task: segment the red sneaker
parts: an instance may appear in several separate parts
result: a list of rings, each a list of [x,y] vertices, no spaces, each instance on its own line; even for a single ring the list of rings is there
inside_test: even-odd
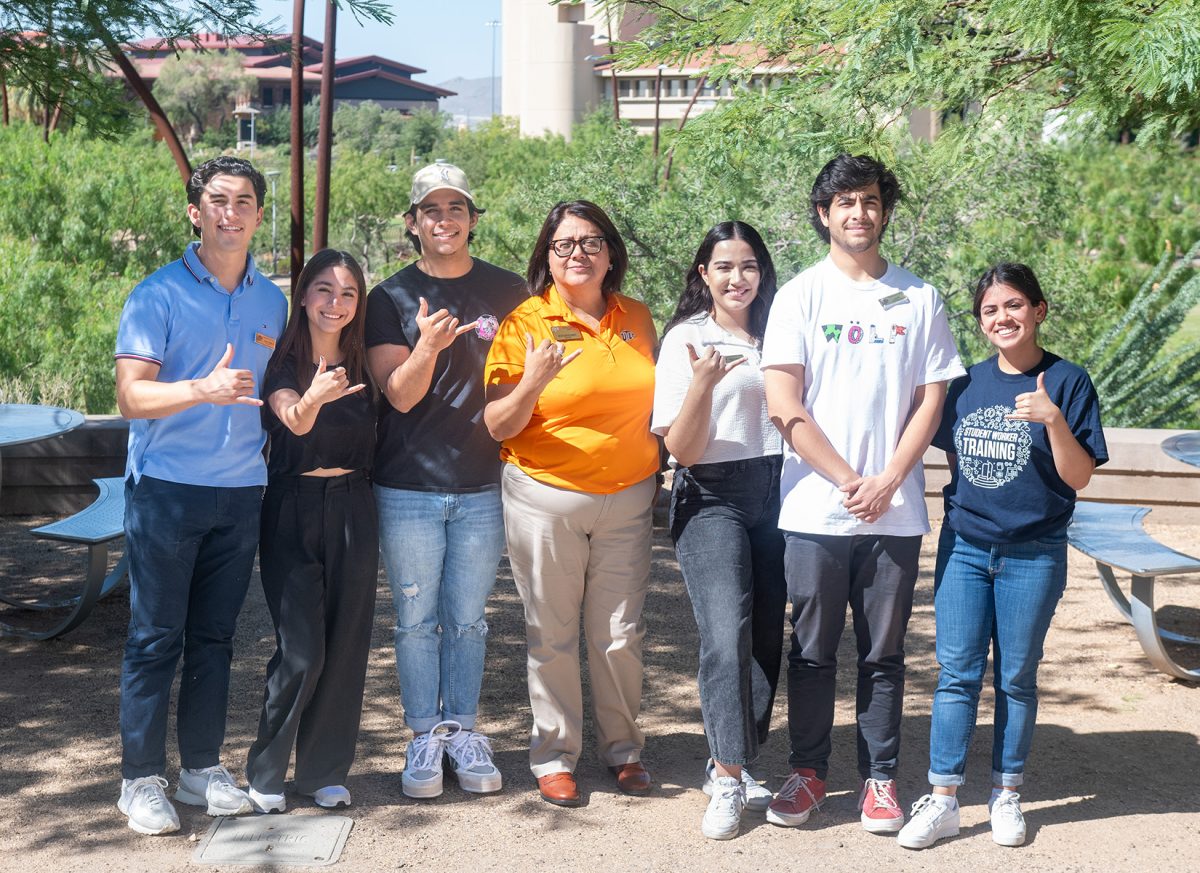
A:
[[[872,833],[891,833],[899,831],[904,826],[905,816],[897,800],[895,780],[867,779],[864,783],[859,803],[861,813],[860,820],[865,830]]]
[[[813,768],[795,768],[767,809],[766,820],[779,826],[792,827],[798,826],[806,822],[812,812],[820,807],[826,796],[825,781],[816,777]]]

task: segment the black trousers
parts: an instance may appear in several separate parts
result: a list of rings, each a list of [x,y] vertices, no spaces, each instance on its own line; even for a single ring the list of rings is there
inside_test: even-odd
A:
[[[246,772],[250,785],[261,793],[282,794],[293,745],[296,751],[294,782],[296,791],[309,794],[325,786],[344,784],[355,754],[373,621],[378,569],[378,529],[375,501],[368,477],[362,471],[331,478],[304,476],[274,478],[267,485],[261,518],[260,571],[265,597],[276,631],[277,649],[267,665],[265,693],[257,737],[249,752]]]

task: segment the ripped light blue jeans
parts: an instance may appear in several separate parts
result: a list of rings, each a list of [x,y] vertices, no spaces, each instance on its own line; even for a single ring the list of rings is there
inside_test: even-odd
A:
[[[406,724],[417,734],[431,730],[440,720],[451,719],[473,729],[476,718],[484,664],[487,629],[485,606],[494,584],[505,541],[499,486],[472,493],[423,492],[375,486],[382,553],[396,610],[395,654]]]

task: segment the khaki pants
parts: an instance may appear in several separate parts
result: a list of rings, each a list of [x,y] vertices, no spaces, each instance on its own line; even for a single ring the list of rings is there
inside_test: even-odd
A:
[[[602,495],[570,491],[540,483],[508,463],[502,475],[505,526],[511,566],[525,610],[528,646],[528,682],[533,720],[530,754],[532,772],[538,777],[561,771],[574,772],[581,751],[583,711],[579,641],[581,611],[586,641],[599,760],[609,766],[639,761],[645,738],[635,723],[640,706],[643,671],[641,646],[644,630],[641,615],[649,580],[654,476],[614,494]]]

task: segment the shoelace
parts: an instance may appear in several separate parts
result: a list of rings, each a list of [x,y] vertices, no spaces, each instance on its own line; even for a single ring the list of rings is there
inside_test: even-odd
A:
[[[210,767],[197,770],[196,773],[207,777],[207,781],[211,784],[215,776],[218,783],[234,787],[236,787],[236,783],[231,773],[222,765],[215,765]]]
[[[910,819],[915,820],[921,815],[926,812],[933,813],[939,812],[931,794],[926,794],[922,796],[912,805],[910,813]]]
[[[479,765],[492,765],[492,751],[489,738],[479,733],[468,730],[461,730],[450,737],[447,742],[451,754],[455,757],[460,768],[468,771]]]
[[[133,786],[133,797],[144,796],[144,803],[154,808],[161,808],[166,799],[165,792],[169,784],[167,780],[160,776],[149,776],[136,779]]]
[[[885,788],[885,784],[882,780],[872,779],[868,779],[865,784],[874,801],[875,807],[882,807],[894,810],[899,810],[900,808],[896,800]]]
[[[1006,819],[1014,824],[1024,820],[1020,810],[1019,803],[1020,796],[1017,792],[1006,791],[998,796],[992,805],[992,813]]]
[[[781,788],[778,796],[787,801],[793,801],[801,788],[807,794],[814,805],[818,801],[809,787],[809,783],[814,777],[806,776],[796,773],[790,775]]]
[[[411,746],[411,758],[407,766],[414,770],[430,770],[439,765],[445,744],[462,730],[459,723],[451,721],[444,721],[439,723],[428,733],[415,737]],[[447,728],[440,733],[439,728]]]
[[[737,807],[736,801],[738,797],[742,792],[742,788],[740,784],[734,787],[720,785],[714,782],[713,789],[713,794],[714,800],[720,810],[724,812],[728,812],[732,813]]]

